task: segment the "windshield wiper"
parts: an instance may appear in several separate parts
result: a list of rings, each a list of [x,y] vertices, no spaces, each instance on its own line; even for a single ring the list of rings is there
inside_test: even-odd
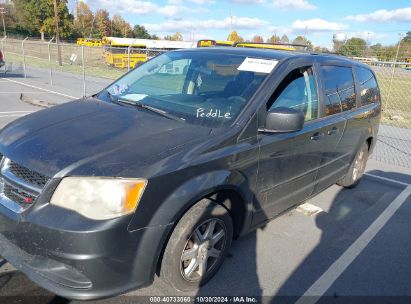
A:
[[[140,108],[145,109],[160,115],[169,119],[185,122],[185,119],[181,117],[176,116],[165,111],[161,109],[151,106],[141,103],[132,101],[125,99],[118,98],[116,101],[116,102],[121,103],[132,105]]]

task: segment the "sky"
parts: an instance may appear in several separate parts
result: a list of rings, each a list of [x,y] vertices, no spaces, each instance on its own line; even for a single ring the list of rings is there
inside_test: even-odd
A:
[[[304,35],[317,46],[328,47],[332,46],[332,38],[334,33],[343,33],[348,37],[359,37],[365,39],[370,44],[381,43],[385,45],[397,43],[402,35],[411,30],[411,0],[334,0],[225,0],[221,1],[213,0],[145,0],[141,1],[129,0],[69,0],[69,6],[72,11],[78,1],[85,1],[93,11],[100,8],[106,8],[112,15],[119,14],[133,25],[137,24],[144,25],[151,34],[156,34],[161,37],[178,32],[182,34],[185,40],[213,39],[220,40],[225,40],[232,29],[236,30],[240,36],[246,39],[250,39],[255,35],[260,35],[266,39],[274,34],[281,36],[285,33],[291,40],[298,35]]]

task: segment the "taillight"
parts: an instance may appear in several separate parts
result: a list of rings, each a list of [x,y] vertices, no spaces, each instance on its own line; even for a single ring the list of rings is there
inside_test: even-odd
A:
[[[0,50],[0,61],[3,61],[3,54]]]

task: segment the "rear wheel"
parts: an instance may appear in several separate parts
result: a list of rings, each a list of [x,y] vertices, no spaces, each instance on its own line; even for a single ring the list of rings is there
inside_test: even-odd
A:
[[[356,186],[359,182],[364,173],[369,154],[369,146],[367,142],[365,142],[357,153],[351,165],[347,174],[342,179],[337,182],[338,185],[348,188],[352,188]]]
[[[181,219],[175,228],[166,247],[163,258],[161,268],[160,277],[176,289],[182,291],[188,291],[193,290],[204,284],[208,281],[215,275],[222,263],[231,245],[231,241],[233,236],[233,226],[231,216],[225,208],[207,199],[204,199],[191,208]]]

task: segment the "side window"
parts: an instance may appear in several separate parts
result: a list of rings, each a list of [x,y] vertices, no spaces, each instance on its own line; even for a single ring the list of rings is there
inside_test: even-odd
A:
[[[305,121],[309,121],[318,118],[318,95],[313,71],[311,67],[303,67],[295,70],[288,74],[276,90],[267,107],[269,109],[281,107],[293,108],[302,111],[305,115]]]
[[[322,75],[324,83],[325,91],[325,112],[326,116],[335,114],[355,108],[356,104],[356,98],[354,85],[354,81],[352,73],[352,69],[350,67],[330,66],[321,66]]]
[[[377,102],[380,100],[380,94],[376,79],[371,71],[365,68],[361,68],[357,67],[355,70],[355,74],[360,86],[361,105],[365,105]]]

